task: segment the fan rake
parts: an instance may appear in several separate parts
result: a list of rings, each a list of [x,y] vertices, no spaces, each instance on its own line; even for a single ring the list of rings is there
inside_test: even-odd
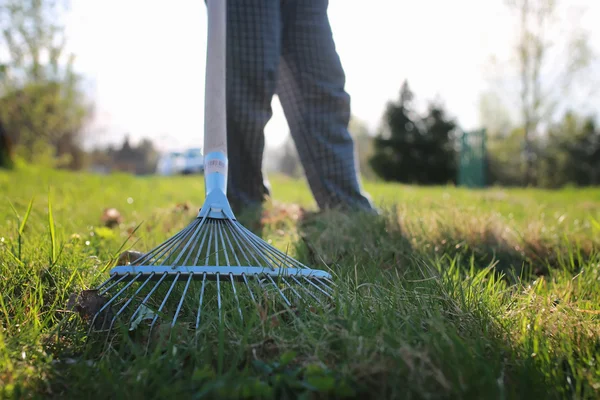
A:
[[[333,297],[335,284],[327,272],[310,268],[264,241],[233,218],[209,216],[211,207],[202,208],[197,217],[181,231],[128,265],[120,265],[113,268],[108,279],[97,288],[99,297],[113,293],[92,318],[90,329],[110,332],[117,321],[126,321],[129,329],[133,329],[143,321],[149,321],[151,331],[161,318],[168,319],[172,329],[183,315],[185,324],[198,330],[206,307],[217,310],[220,321],[226,311],[244,320],[245,310],[251,308],[260,312],[268,307],[295,310],[300,307],[312,309],[316,307],[327,308]]]
[[[197,331],[208,315],[218,314],[218,320],[231,315],[243,322],[249,316],[245,311],[252,308],[263,314],[267,303],[271,309],[280,305],[285,309],[293,311],[305,306],[310,309],[315,306],[327,307],[333,297],[335,284],[327,272],[310,268],[274,247],[243,226],[236,218],[227,199],[227,175],[228,169],[225,104],[225,46],[226,0],[208,0],[208,42],[207,50],[204,152],[205,156],[205,200],[196,218],[181,231],[129,264],[119,265],[110,270],[110,277],[96,289],[97,295],[107,299],[92,318],[89,330],[111,331],[118,321],[124,321],[131,330],[148,321],[151,331],[160,321],[167,320],[171,328],[183,322]]]

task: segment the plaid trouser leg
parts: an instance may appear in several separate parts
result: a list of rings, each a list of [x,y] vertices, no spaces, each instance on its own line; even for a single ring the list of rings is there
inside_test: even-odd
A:
[[[280,53],[281,30],[280,9],[280,0],[227,0],[227,110],[229,171],[228,178],[228,196],[235,213],[243,207],[260,204],[269,193],[267,180],[262,175],[262,165],[265,142],[264,137],[264,128],[272,115],[271,102],[275,91]]]
[[[280,63],[278,95],[305,171],[309,185],[320,209],[339,206],[373,210],[372,204],[366,194],[361,191],[354,143],[347,129],[350,117],[350,98],[345,89],[345,74],[335,47],[327,14],[328,0],[285,0],[281,2],[283,27],[282,46],[282,58]]]

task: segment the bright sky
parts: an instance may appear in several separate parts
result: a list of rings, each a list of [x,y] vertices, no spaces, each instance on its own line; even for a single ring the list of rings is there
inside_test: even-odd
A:
[[[99,141],[121,142],[124,133],[130,133],[134,141],[144,136],[153,138],[162,148],[203,147],[204,76],[206,43],[206,8],[203,0],[106,0],[100,1],[72,0],[72,12],[68,26],[70,48],[77,54],[76,67],[91,83],[97,110],[94,126]],[[403,80],[408,79],[418,99],[422,101],[439,96],[464,129],[479,128],[478,99],[486,84],[485,74],[490,54],[506,58],[510,52],[512,23],[501,0],[330,0],[329,14],[338,50],[346,71],[347,89],[352,97],[352,112],[373,130],[379,125],[386,102],[396,98]],[[267,146],[279,145],[289,132],[278,101],[274,100],[274,116],[266,130]],[[593,21],[600,21],[600,2],[596,0],[570,0],[568,4],[579,4],[588,7],[583,23],[592,28],[591,44],[600,51],[600,29],[593,27]]]

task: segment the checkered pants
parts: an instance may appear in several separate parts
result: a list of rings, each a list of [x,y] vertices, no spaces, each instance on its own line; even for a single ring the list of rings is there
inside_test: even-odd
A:
[[[350,116],[350,99],[344,88],[345,75],[334,44],[327,14],[328,0],[228,0],[227,41],[227,111],[229,168],[228,195],[234,210],[253,204],[258,204],[270,193],[268,181],[262,172],[263,153],[265,144],[264,129],[272,114],[271,103],[274,93],[278,95],[310,187],[318,206],[322,209],[338,206],[372,210],[370,199],[361,189],[354,143],[347,129]]]

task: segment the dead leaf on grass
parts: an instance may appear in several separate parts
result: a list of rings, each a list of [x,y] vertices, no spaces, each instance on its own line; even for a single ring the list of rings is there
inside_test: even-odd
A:
[[[111,228],[118,226],[121,222],[122,224],[123,219],[119,211],[115,208],[105,208],[102,215],[101,219],[105,226]]]
[[[129,331],[132,331],[136,329],[143,320],[153,319],[156,315],[153,310],[152,310],[145,305],[142,305],[134,321],[133,320],[130,326]]]
[[[185,203],[180,203],[175,206],[175,211],[180,211],[187,212],[191,207],[189,203],[187,202],[183,202]]]
[[[141,252],[129,250],[122,253],[120,255],[117,262],[120,265],[137,265],[137,264],[145,254]]]
[[[253,357],[256,359],[267,359],[272,358],[278,354],[279,354],[279,347],[273,338],[269,337],[264,340],[258,343],[250,345]]]
[[[67,309],[78,313],[83,320],[88,321],[105,306],[109,299],[108,298],[98,294],[98,290],[93,289],[89,290],[83,290],[80,294],[74,293],[68,298]],[[101,329],[105,321],[109,321],[112,317],[112,310],[110,306],[99,315],[94,324],[96,329]]]

